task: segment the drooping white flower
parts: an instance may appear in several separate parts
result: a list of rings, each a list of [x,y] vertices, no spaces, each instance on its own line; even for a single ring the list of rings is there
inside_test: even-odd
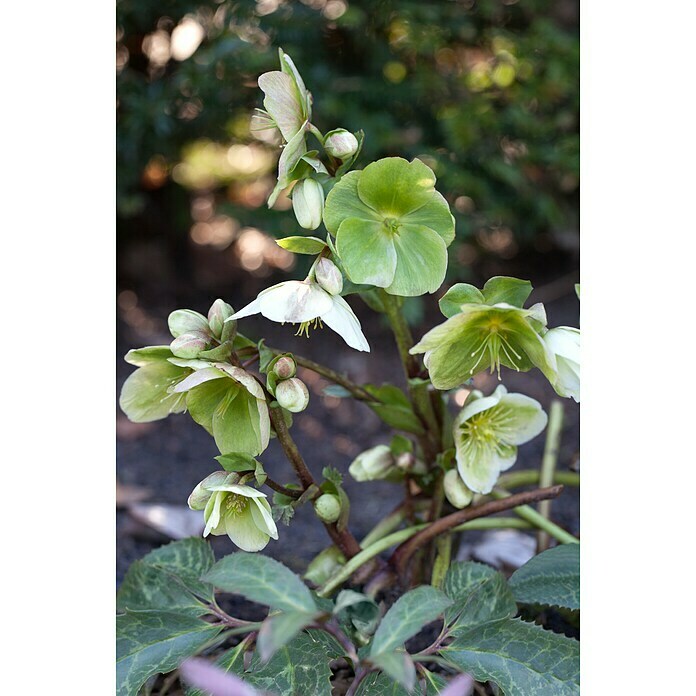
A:
[[[517,456],[517,446],[526,443],[543,431],[548,419],[539,402],[522,394],[508,393],[504,385],[499,385],[491,396],[485,397],[477,389],[471,393],[453,424],[453,434],[456,451],[457,470],[466,487],[475,493],[486,494],[492,490],[501,472],[507,470],[515,463]]]
[[[221,472],[215,472],[199,483],[189,497],[188,503],[190,508],[196,510],[204,510],[205,526],[203,537],[212,534],[218,536],[226,534],[242,550],[251,552],[260,551],[266,546],[271,538],[278,540],[278,532],[265,494],[249,486],[237,483],[238,475]]]
[[[361,328],[360,322],[346,301],[340,295],[331,295],[310,278],[303,281],[285,281],[264,290],[249,304],[231,317],[230,321],[259,313],[268,319],[281,323],[300,324],[298,334],[309,334],[310,325],[315,328],[324,324],[340,335],[349,346],[357,350],[369,352],[370,348]]]
[[[580,330],[572,327],[556,327],[544,334],[543,339],[548,348],[555,354],[557,366],[558,377],[553,387],[560,396],[573,398],[576,402],[580,402]]]

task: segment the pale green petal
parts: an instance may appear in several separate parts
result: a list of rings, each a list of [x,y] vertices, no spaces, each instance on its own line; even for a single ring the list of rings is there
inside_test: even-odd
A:
[[[215,491],[206,505],[204,513],[204,517],[206,524],[203,534],[204,537],[210,534],[219,535],[224,533],[220,527],[221,517],[221,506],[225,497],[224,493],[216,492]]]
[[[547,425],[548,418],[539,402],[525,395],[516,393],[507,393],[501,399],[499,405],[491,410],[495,412],[493,418],[495,429],[501,440],[510,445],[520,445],[529,441],[541,433]]]
[[[216,363],[215,367],[223,371],[233,379],[240,384],[252,395],[259,399],[265,399],[265,395],[262,387],[255,377],[243,369],[226,363]]]
[[[265,93],[264,107],[274,120],[285,140],[290,141],[299,130],[304,120],[303,110],[299,100],[299,96],[294,82],[291,76],[281,71],[273,71],[262,74],[258,79],[258,86]]]
[[[194,421],[205,428],[212,435],[213,433],[213,416],[220,403],[226,399],[233,398],[241,388],[237,383],[229,379],[221,379],[205,383],[189,391],[186,397],[186,406]]]
[[[262,453],[268,445],[266,433],[270,434],[267,425],[268,414],[260,407],[257,399],[244,390],[236,389],[236,397],[231,393],[220,401],[213,414],[212,423],[212,429],[215,442],[221,453],[238,452],[256,456]]]
[[[249,486],[243,485],[236,483],[227,483],[223,482],[218,484],[214,484],[207,486],[208,490],[213,491],[224,491],[237,494],[244,497],[255,498],[264,498],[267,496],[262,492]]]
[[[129,350],[123,359],[128,363],[140,367],[153,363],[158,363],[172,357],[172,353],[168,344],[165,346],[147,346],[142,348]]]
[[[225,526],[225,530],[230,539],[242,550],[250,552],[256,552],[262,550],[269,542],[270,536],[259,528],[255,523],[252,512],[251,507],[247,507],[245,511],[241,514],[236,515],[230,514],[225,516],[224,520]]]
[[[322,321],[330,328],[340,335],[349,346],[359,351],[370,352],[370,347],[362,331],[360,323],[352,310],[346,301],[339,294],[333,297],[333,306],[331,310],[321,316]]]
[[[207,367],[207,368],[196,371],[185,379],[173,386],[171,391],[175,393],[183,393],[193,389],[206,382],[219,379],[225,376],[221,371],[213,367]]]
[[[284,323],[299,323],[312,320],[329,311],[333,305],[332,297],[317,284],[301,281],[285,281],[265,290],[259,294],[260,310],[263,316],[273,321]]]
[[[457,283],[451,287],[439,301],[439,306],[442,313],[445,317],[450,318],[460,313],[462,304],[483,303],[484,301],[483,293],[474,286],[466,283]]]
[[[432,293],[439,289],[444,279],[447,267],[447,249],[442,237],[427,226],[401,224],[397,233],[392,237],[396,256],[396,266],[393,282],[385,289],[389,294],[404,296],[418,296],[427,292]]]
[[[328,231],[335,236],[342,222],[350,217],[365,220],[382,221],[382,217],[371,208],[362,202],[358,194],[358,181],[361,175],[362,171],[353,171],[344,175],[332,189],[325,200],[324,223]]]
[[[514,463],[517,456],[517,448],[513,446],[503,446],[495,444],[476,446],[472,440],[467,439],[463,442],[456,442],[456,457],[459,474],[467,487],[476,493],[485,494],[490,493],[496,483],[501,471],[508,470]]]
[[[277,527],[273,519],[270,505],[265,498],[256,498],[252,500],[250,507],[253,520],[258,528],[266,533],[275,540],[279,539]]]
[[[397,263],[397,258],[391,233],[379,222],[372,222],[350,218],[341,223],[336,236],[336,247],[344,268],[351,281],[358,284],[368,284],[384,287],[389,286],[393,281]]]
[[[441,236],[448,247],[454,239],[455,235],[455,221],[448,204],[444,197],[439,192],[434,190],[430,195],[430,200],[424,205],[400,218],[401,222],[411,224],[424,225],[434,230],[437,234]]]
[[[415,158],[411,163],[400,157],[388,157],[368,165],[361,173],[358,183],[358,193],[362,201],[385,217],[400,218],[418,209],[430,201],[436,180],[434,172],[421,161]]]
[[[279,47],[279,57],[282,71],[287,74],[293,79],[300,102],[304,118],[307,119],[311,118],[311,99],[304,82],[291,57]]]
[[[478,390],[472,393],[467,400],[455,420],[454,424],[455,428],[462,424],[473,416],[486,410],[491,409],[499,404],[502,398],[507,394],[507,390],[505,386],[500,384],[490,396],[484,397]]]
[[[119,402],[120,407],[132,422],[149,422],[165,418],[171,413],[179,413],[185,409],[185,399],[183,395],[170,392],[190,371],[173,365],[166,361],[153,362],[139,368],[126,379],[121,392]]]
[[[522,308],[525,302],[531,293],[533,288],[530,282],[511,277],[501,276],[496,276],[488,280],[485,284],[482,291],[486,304],[493,305],[500,303],[506,303],[515,307]]]

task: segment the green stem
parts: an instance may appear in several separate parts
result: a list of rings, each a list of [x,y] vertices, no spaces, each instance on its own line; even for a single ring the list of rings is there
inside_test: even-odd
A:
[[[398,531],[381,538],[348,560],[344,566],[317,591],[318,596],[327,597],[338,587],[349,579],[359,568],[382,552],[407,540],[423,529],[429,526],[428,523],[422,523]],[[507,517],[493,517],[477,519],[467,522],[453,528],[452,532],[511,528],[522,529],[527,529],[531,526],[523,520]]]
[[[306,128],[308,132],[312,133],[319,141],[323,145],[325,140],[324,136],[314,124],[308,123]]]
[[[560,400],[554,400],[551,404],[544,451],[540,474],[540,487],[545,487],[552,484],[559,452],[564,413],[563,405]],[[537,554],[548,548],[549,536],[546,531],[540,530],[537,534]],[[538,513],[549,521],[551,510],[551,500],[545,500],[538,503]]]
[[[576,537],[541,515],[529,505],[522,505],[514,508],[514,512],[522,518],[537,528],[545,531],[552,537],[562,543],[578,543],[579,541]],[[510,493],[499,488],[495,488],[492,493],[493,498],[500,500],[510,497]]]
[[[442,586],[443,582],[451,561],[452,547],[452,533],[445,534],[437,538],[435,544],[436,553],[431,580],[431,584],[439,590]]]
[[[539,484],[541,473],[539,470],[522,470],[501,475],[498,481],[498,485],[502,488],[509,489]],[[553,475],[553,483],[577,487],[580,486],[580,474],[568,471],[555,471]]]
[[[384,537],[398,528],[402,521],[406,520],[406,506],[400,505],[397,509],[381,520],[364,538],[360,544],[363,549],[367,548],[380,539]],[[428,500],[414,500],[412,504],[415,511],[420,512],[427,510],[430,504]]]

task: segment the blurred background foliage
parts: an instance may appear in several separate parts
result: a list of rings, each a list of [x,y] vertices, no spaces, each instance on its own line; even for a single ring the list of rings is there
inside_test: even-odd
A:
[[[292,267],[294,258],[274,244],[271,238],[298,233],[288,198],[281,196],[275,207],[289,211],[284,216],[267,210],[265,200],[274,183],[278,147],[254,139],[249,132],[249,117],[262,98],[255,82],[261,72],[276,69],[279,45],[292,56],[314,96],[314,121],[323,132],[336,127],[365,130],[366,141],[358,166],[383,156],[419,157],[433,168],[457,219],[457,240],[452,250],[453,276],[465,280],[472,266],[490,257],[507,262],[525,253],[561,253],[577,266],[579,187],[579,51],[577,0],[299,0],[169,0],[165,1],[117,0],[117,197],[120,282],[128,287],[148,275],[160,282],[170,277],[211,287],[236,266],[260,278]],[[204,253],[206,269],[196,262]]]

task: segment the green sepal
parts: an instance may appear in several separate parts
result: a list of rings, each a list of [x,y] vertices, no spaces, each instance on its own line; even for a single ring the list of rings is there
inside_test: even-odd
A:
[[[314,255],[321,253],[327,246],[325,242],[318,238],[309,236],[308,237],[298,236],[289,236],[275,241],[282,248],[293,253],[299,254]]]

